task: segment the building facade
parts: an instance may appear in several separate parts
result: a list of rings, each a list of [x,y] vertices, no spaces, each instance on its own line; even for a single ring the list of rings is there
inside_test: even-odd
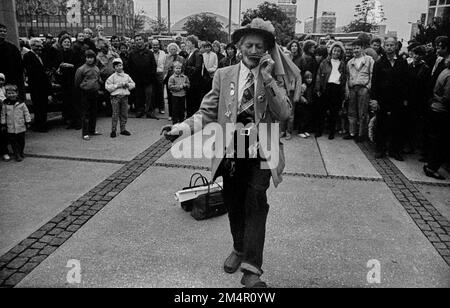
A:
[[[296,1],[288,0],[278,0],[278,5],[281,9],[287,16],[291,22],[293,26],[293,30],[295,33],[295,29],[297,21],[297,6]]]
[[[317,20],[317,28],[316,32],[319,33],[335,33],[336,31],[336,20],[337,20],[335,12],[322,12],[322,16],[318,17]],[[313,19],[308,19],[305,23],[304,33],[312,33],[313,31]]]
[[[428,11],[426,21],[427,25],[431,24],[432,23],[434,18],[450,18],[450,0],[428,0]]]
[[[67,31],[72,34],[79,32],[88,27],[94,29],[99,25],[104,26],[104,35],[108,36],[116,34],[130,37],[133,33],[134,13],[134,0],[16,0],[17,18],[20,37],[30,37],[42,35],[49,33],[55,35],[59,34],[62,31]]]

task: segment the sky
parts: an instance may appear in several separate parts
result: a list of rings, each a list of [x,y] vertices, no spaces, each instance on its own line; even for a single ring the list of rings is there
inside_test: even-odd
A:
[[[389,31],[398,31],[399,38],[409,40],[411,29],[411,25],[407,22],[415,22],[420,18],[420,14],[426,12],[427,8],[427,0],[380,0],[384,7],[387,29]],[[190,15],[203,12],[211,12],[228,17],[229,4],[229,0],[171,0],[171,23],[173,24],[183,18]],[[322,11],[335,11],[337,16],[337,26],[341,26],[349,24],[353,19],[355,5],[361,3],[361,0],[319,0],[318,15],[320,16]],[[303,32],[305,20],[313,16],[314,4],[314,0],[297,0],[297,17],[302,23],[297,26],[297,32]],[[136,8],[145,10],[150,17],[157,17],[157,0],[134,0]],[[244,12],[250,8],[256,8],[257,5],[263,3],[265,0],[242,0],[242,6],[241,11]],[[234,22],[239,22],[239,0],[232,0],[232,18]],[[162,0],[162,16],[167,18],[167,0]],[[277,2],[277,0],[268,0],[271,2]]]

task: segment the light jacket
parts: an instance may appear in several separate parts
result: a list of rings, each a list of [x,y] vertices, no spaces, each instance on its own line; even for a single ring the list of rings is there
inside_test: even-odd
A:
[[[225,134],[227,124],[237,124],[238,100],[238,95],[237,90],[239,82],[240,62],[236,65],[220,69],[216,73],[213,79],[213,86],[211,91],[204,97],[198,112],[181,124],[178,125],[178,129],[193,134],[199,131],[208,124],[213,123],[218,123]],[[283,78],[275,78],[265,86],[260,73],[258,76],[257,88],[255,90],[255,124],[258,128],[258,133],[261,137],[261,128],[260,124],[267,124],[266,129],[267,143],[272,146],[272,135],[271,137],[272,124],[287,120],[291,113],[293,107],[288,95]],[[270,156],[271,153],[265,151],[265,146],[260,147],[260,157],[268,161],[261,161],[261,168],[270,169],[275,187],[279,185],[282,181],[282,175],[285,165],[285,159],[283,145],[279,139],[273,141],[275,148],[279,145],[278,152]],[[224,157],[216,156],[212,158],[212,177],[214,180],[218,176],[217,171]],[[233,140],[224,136],[222,145],[224,154],[230,147]],[[270,149],[274,152],[278,149]]]
[[[135,84],[135,83],[129,75],[125,73],[118,73],[116,72],[110,76],[107,80],[105,84],[105,87],[108,92],[110,92],[111,96],[129,96],[130,94],[130,90],[134,89],[136,85]],[[128,85],[128,88],[118,87],[119,84],[122,84],[125,83]]]
[[[363,54],[363,61],[360,68],[357,68],[355,62],[355,58],[352,58],[348,63],[349,78],[348,81],[348,87],[351,88],[358,85],[359,86],[368,87],[366,88],[370,89],[372,85],[372,80],[374,65],[374,60],[369,56]]]
[[[7,126],[7,132],[13,134],[17,134],[22,133],[26,131],[26,123],[31,123],[31,117],[28,109],[25,103],[21,102],[16,102],[13,104],[8,104],[8,99],[6,99],[2,105],[1,116],[1,124]]]

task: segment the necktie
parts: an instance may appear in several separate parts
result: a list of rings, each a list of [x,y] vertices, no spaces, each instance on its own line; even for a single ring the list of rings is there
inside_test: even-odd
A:
[[[243,95],[240,106],[239,107],[238,113],[239,115],[246,111],[250,113],[252,113],[254,108],[254,99],[255,89],[254,76],[252,72],[250,71],[248,75],[246,83],[244,87]]]

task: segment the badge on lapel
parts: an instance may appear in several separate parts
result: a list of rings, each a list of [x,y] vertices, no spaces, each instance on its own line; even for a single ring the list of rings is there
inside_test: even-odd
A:
[[[259,100],[257,101],[261,103],[265,101],[265,95],[260,95],[256,98]]]
[[[235,84],[232,82],[230,85],[230,96],[234,96],[235,94]]]

